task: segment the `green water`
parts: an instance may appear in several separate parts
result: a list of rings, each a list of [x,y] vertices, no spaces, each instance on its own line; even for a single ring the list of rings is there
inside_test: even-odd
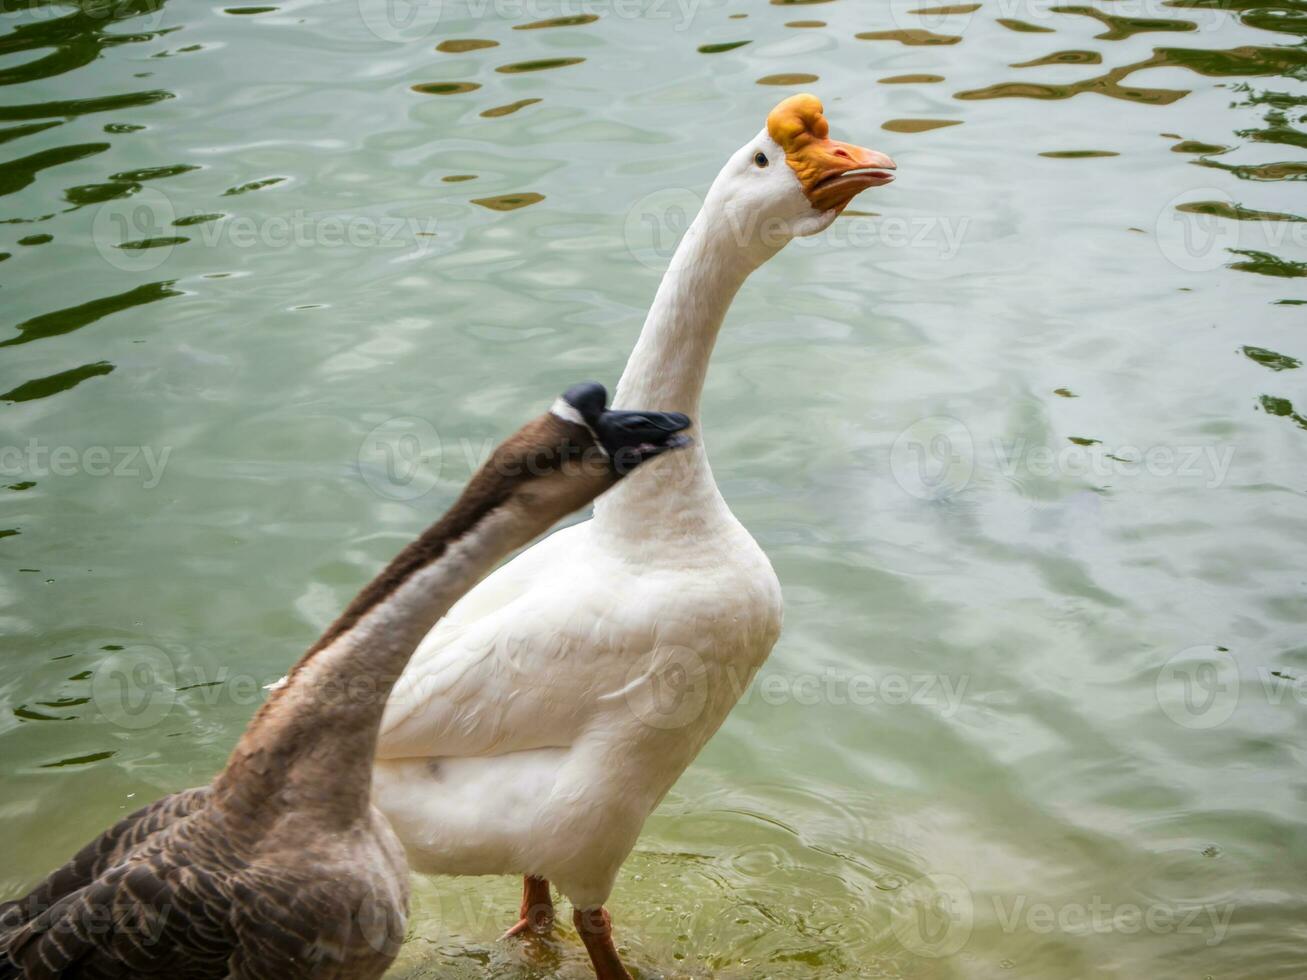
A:
[[[236,7],[158,0],[70,4],[3,1],[0,40],[0,454],[0,766],[5,837],[0,899],[15,896],[123,812],[213,774],[262,695],[372,572],[448,502],[488,445],[578,379],[616,381],[675,239],[726,156],[759,129],[768,107],[800,86],[823,97],[836,135],[892,154],[901,174],[819,238],[794,244],[748,283],[720,337],[702,415],[727,500],[771,556],[786,590],[786,633],[754,687],[649,823],[610,902],[625,955],[638,977],[1266,978],[1307,976],[1307,569],[1307,318],[1307,5],[1301,0],[1123,0],[1079,7],[1002,0],[936,10],[928,0],[766,3],[762,0],[472,0],[410,7],[373,0]],[[516,911],[516,881],[419,881],[411,938],[394,976],[585,978],[589,967],[572,932],[532,949],[494,941]]]

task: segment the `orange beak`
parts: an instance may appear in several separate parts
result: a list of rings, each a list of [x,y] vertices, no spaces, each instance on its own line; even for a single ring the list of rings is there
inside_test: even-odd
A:
[[[799,179],[805,194],[817,211],[842,210],[863,190],[893,182],[896,163],[885,154],[851,144],[828,139],[811,139],[802,146],[787,153],[787,160]]]

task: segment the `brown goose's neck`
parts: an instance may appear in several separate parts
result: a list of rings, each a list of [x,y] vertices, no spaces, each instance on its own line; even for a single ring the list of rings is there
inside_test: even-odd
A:
[[[338,824],[360,819],[368,813],[373,761],[381,718],[394,683],[428,630],[504,555],[532,536],[517,509],[491,494],[468,492],[445,517],[402,551],[296,664],[284,686],[274,692],[247,729],[215,784],[219,799],[235,810],[262,813],[291,808]]]

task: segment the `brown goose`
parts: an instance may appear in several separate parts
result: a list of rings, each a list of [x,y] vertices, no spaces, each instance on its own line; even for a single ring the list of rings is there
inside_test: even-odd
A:
[[[608,411],[602,385],[578,385],[497,448],[446,515],[406,548],[365,588],[301,659],[246,729],[226,767],[209,785],[176,793],[134,813],[92,842],[22,899],[0,905],[0,978],[167,978],[173,980],[379,977],[394,959],[404,933],[408,892],[406,859],[390,826],[369,801],[378,726],[391,688],[415,647],[449,607],[503,557],[601,493],[641,462],[686,443],[684,414]]]

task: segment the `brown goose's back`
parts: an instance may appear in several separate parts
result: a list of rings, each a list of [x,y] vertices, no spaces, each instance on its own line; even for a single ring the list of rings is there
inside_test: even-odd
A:
[[[397,847],[387,847],[388,827],[347,831],[291,853],[279,826],[252,828],[229,818],[206,786],[169,796],[127,817],[82,850],[23,899],[0,906],[0,961],[0,978],[154,978],[176,980],[219,980],[224,977],[275,980],[301,976],[358,980],[380,976],[394,959],[403,936],[407,896],[405,868]]]

